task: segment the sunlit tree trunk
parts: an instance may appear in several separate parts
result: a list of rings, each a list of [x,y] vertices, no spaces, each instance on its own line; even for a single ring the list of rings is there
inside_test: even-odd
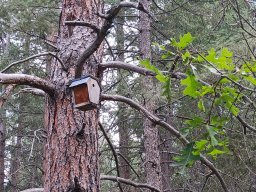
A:
[[[71,92],[67,85],[70,80],[74,78],[74,67],[78,58],[94,40],[96,35],[91,28],[74,26],[76,27],[65,26],[64,21],[79,20],[89,22],[99,27],[100,20],[96,13],[101,12],[101,0],[84,0],[80,1],[70,0],[63,0],[62,5],[62,12],[60,22],[60,31],[57,43],[59,50],[59,56],[68,69],[68,72],[64,71],[60,64],[56,61],[52,61],[50,79],[56,85],[57,93],[52,97],[48,97],[47,100],[45,115],[45,126],[47,133],[47,140],[45,146],[45,153],[44,168],[45,172],[44,179],[44,192],[72,191],[81,192],[99,192],[99,177],[97,132],[98,118],[98,110],[96,109],[90,111],[84,112],[74,109],[72,102]],[[88,73],[97,77],[97,64],[101,63],[102,51],[102,46],[85,62],[83,74]]]

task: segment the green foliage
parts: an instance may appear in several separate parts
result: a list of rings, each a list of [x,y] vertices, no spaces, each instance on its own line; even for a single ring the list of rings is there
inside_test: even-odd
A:
[[[197,98],[200,94],[198,90],[201,88],[201,84],[197,81],[195,76],[188,72],[187,75],[187,77],[185,79],[181,80],[181,85],[185,85],[185,90],[184,88],[183,93],[185,96],[189,96],[193,98]]]
[[[238,116],[240,111],[238,105],[243,95],[240,93],[240,89],[249,86],[248,89],[256,85],[256,79],[253,74],[256,70],[256,62],[245,61],[238,71],[235,64],[233,54],[230,50],[224,47],[217,51],[213,48],[209,49],[206,54],[193,51],[191,44],[195,38],[189,33],[179,37],[179,40],[171,39],[172,51],[169,51],[166,45],[160,45],[156,43],[154,45],[158,47],[162,52],[161,59],[174,60],[176,63],[169,66],[177,65],[176,57],[179,58],[179,67],[186,69],[186,75],[179,83],[183,89],[182,94],[197,102],[198,113],[190,120],[185,121],[185,128],[181,128],[181,133],[186,137],[194,141],[189,144],[181,151],[181,154],[173,159],[177,162],[175,165],[182,166],[182,168],[193,165],[195,161],[200,160],[200,153],[215,159],[221,155],[230,153],[228,139],[224,128],[231,118],[224,118],[215,115],[214,111],[220,108],[227,114],[229,113],[234,116]],[[156,73],[156,77],[163,86],[162,94],[171,100],[170,76],[167,74],[164,75],[159,68],[147,61],[140,62],[146,68]],[[194,136],[195,132],[200,132]]]
[[[140,60],[140,65],[144,66],[147,69],[157,74],[155,75],[157,76],[155,76],[157,80],[161,83],[162,83],[162,89],[163,87],[162,95],[166,97],[169,102],[171,98],[171,79],[168,75],[164,75],[158,68],[150,63],[149,59],[145,59],[147,60]]]
[[[180,34],[179,41],[174,40],[176,39],[171,39],[171,45],[179,49],[180,50],[182,50],[188,46],[193,40],[194,39],[190,33],[186,33],[188,34],[184,34],[182,37]]]
[[[174,157],[174,161],[175,159],[176,163],[172,165],[174,166],[180,166],[182,167],[181,171],[182,175],[185,171],[185,168],[193,166],[196,161],[199,160],[200,160],[200,155],[195,153],[194,151],[194,147],[195,143],[189,143],[181,150],[180,155]]]

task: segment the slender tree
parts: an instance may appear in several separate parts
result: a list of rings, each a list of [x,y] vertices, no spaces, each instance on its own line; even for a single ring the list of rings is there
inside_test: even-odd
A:
[[[162,189],[161,176],[160,154],[159,149],[159,134],[155,124],[146,118],[144,121],[144,137],[145,159],[145,165],[146,179],[147,183],[159,189]],[[139,38],[139,46],[142,59],[147,59],[151,60],[151,40],[150,29],[151,31],[150,19],[148,15],[144,13],[140,13],[139,24],[140,31]],[[155,95],[154,90],[155,90],[153,80],[154,79],[150,77],[148,77],[143,79],[144,92],[146,92],[145,99],[146,99],[145,103],[145,107],[152,113],[154,113],[154,105],[155,103],[153,95]],[[151,2],[147,0],[141,0],[140,3],[148,10],[150,10],[150,6]]]

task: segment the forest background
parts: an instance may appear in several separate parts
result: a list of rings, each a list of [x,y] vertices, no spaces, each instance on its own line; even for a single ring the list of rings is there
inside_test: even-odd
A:
[[[105,19],[103,13],[114,17],[110,22],[97,49],[102,50],[101,59],[101,104],[98,108],[99,119],[94,120],[98,127],[97,138],[97,150],[96,175],[100,175],[100,185],[97,184],[99,191],[166,191],[256,191],[256,148],[255,139],[256,131],[255,122],[256,48],[255,44],[256,30],[256,1],[236,0],[210,0],[204,1],[176,0],[128,1],[105,0],[101,2],[103,7],[97,17]],[[25,74],[39,77],[43,79],[50,79],[53,60],[59,62],[58,67],[65,69],[66,60],[61,62],[58,37],[60,33],[64,2],[44,0],[31,1],[27,0],[1,0],[0,15],[0,86],[0,191],[13,192],[42,187],[50,185],[44,177],[47,168],[42,164],[46,157],[43,153],[49,136],[45,123],[46,94],[50,94],[51,85],[42,89],[44,81],[40,81],[40,85],[23,80],[24,75],[13,79],[4,75]],[[75,27],[89,28],[97,32],[96,26],[85,24],[69,16],[65,25],[71,36]],[[69,184],[75,186],[71,191],[75,191],[76,179]],[[113,11],[117,6],[121,7],[117,14]],[[83,37],[75,36],[81,42]],[[92,58],[97,56],[91,54]],[[78,137],[81,132],[77,132]]]

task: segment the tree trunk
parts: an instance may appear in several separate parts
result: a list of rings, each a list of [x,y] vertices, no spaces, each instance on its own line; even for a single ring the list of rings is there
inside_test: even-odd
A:
[[[18,118],[17,122],[18,124],[16,132],[15,132],[16,134],[15,138],[13,140],[14,152],[12,153],[11,164],[11,185],[10,192],[15,192],[19,191],[19,184],[20,174],[21,156],[22,152],[20,151],[22,150],[21,145],[22,133],[22,129],[24,128],[23,124],[22,120],[23,121],[22,109],[24,108],[24,103],[21,97],[21,102],[19,106],[19,110],[21,113]]]
[[[129,155],[128,157],[129,152],[127,147],[129,142],[129,135],[125,120],[128,118],[125,108],[125,104],[118,104],[119,111],[118,116],[119,145],[120,149],[119,151],[122,156],[119,156],[120,170],[120,177],[122,177],[128,179],[130,176],[130,168],[126,161],[125,162],[124,158],[128,160],[129,160]],[[124,32],[123,27],[124,21],[124,17],[117,17],[117,24],[116,33],[117,40],[118,60],[120,61],[124,61],[125,59],[123,49],[124,51]],[[124,89],[123,82],[121,80],[121,84],[117,87],[118,93],[122,93]],[[122,72],[118,70],[118,77],[122,79]],[[120,15],[124,12],[120,11],[119,15]]]
[[[161,167],[160,163],[159,142],[159,134],[155,124],[154,124],[149,120],[145,118],[144,125],[144,136],[145,158],[145,162],[146,180],[148,184],[161,190],[162,189],[161,178]],[[139,46],[142,59],[147,59],[151,60],[151,49],[150,26],[150,20],[147,14],[140,12],[139,28],[140,28]],[[154,87],[153,78],[149,77],[145,77],[143,81],[143,85],[146,93],[145,98],[145,107],[152,113],[154,113]],[[139,0],[146,10],[150,10],[150,0]]]
[[[3,113],[0,113],[0,191],[4,192],[4,180],[5,176],[4,169],[5,171],[4,167],[5,168],[4,164],[5,152],[5,126],[3,118]]]
[[[170,152],[172,151],[172,136],[170,132],[166,130],[162,129],[160,135],[161,140],[160,138],[161,145],[160,143],[161,154],[160,159],[161,157],[161,163],[162,181],[163,191],[168,192],[174,191],[172,189],[171,175],[172,171],[172,170],[170,166],[170,162],[171,158]],[[167,122],[167,123],[171,125],[171,114],[170,112],[166,114]],[[171,110],[170,108],[169,110]]]
[[[96,14],[101,11],[101,0],[85,0],[81,1],[69,0],[63,0],[62,5],[62,12],[60,22],[59,38],[57,42],[59,50],[59,56],[68,69],[67,73],[62,69],[60,64],[56,61],[52,62],[50,78],[52,82],[56,85],[57,91],[53,98],[48,97],[47,100],[45,115],[45,125],[47,133],[47,140],[45,146],[45,153],[44,168],[45,172],[44,179],[44,192],[50,192],[66,191],[73,192],[99,192],[98,148],[98,130],[97,126],[98,122],[98,110],[96,109],[85,112],[74,109],[72,102],[71,92],[67,85],[69,81],[74,77],[75,66],[77,59],[95,39],[96,35],[90,28],[84,27],[75,27],[65,26],[64,21],[79,20],[89,22],[96,26],[100,26],[100,21]],[[83,72],[96,76],[98,71],[97,64],[101,62],[102,52],[102,47],[100,47],[97,52],[86,61]]]

